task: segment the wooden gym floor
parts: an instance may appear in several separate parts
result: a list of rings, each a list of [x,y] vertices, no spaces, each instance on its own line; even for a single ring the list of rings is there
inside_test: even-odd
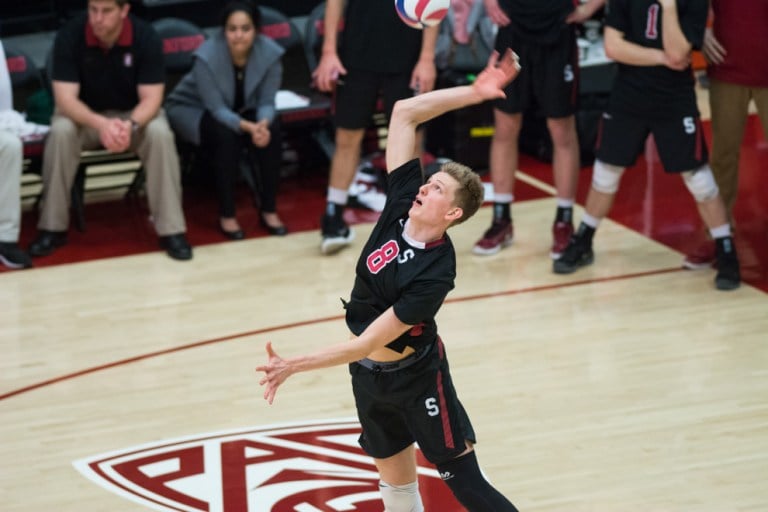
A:
[[[353,248],[329,259],[317,256],[318,232],[296,232],[283,239],[266,237],[197,246],[194,261],[180,264],[154,252],[0,274],[0,347],[0,508],[5,512],[115,512],[149,510],[282,511],[381,510],[374,502],[375,474],[353,446],[354,410],[346,369],[336,368],[292,377],[280,391],[273,407],[264,403],[253,367],[263,359],[267,339],[284,355],[291,355],[346,338],[339,297],[348,297],[356,255],[372,225],[362,222]],[[713,290],[713,270],[685,271],[680,268],[681,253],[624,224],[607,219],[596,240],[596,264],[568,277],[553,275],[547,255],[553,202],[550,185],[524,171],[522,183],[539,191],[515,206],[516,242],[511,248],[487,259],[471,255],[469,248],[488,222],[488,209],[451,232],[458,252],[458,283],[438,317],[457,387],[477,431],[479,460],[488,477],[523,511],[768,511],[768,296],[750,283],[729,294]],[[366,478],[369,494],[349,497],[318,477],[316,465],[340,458]],[[348,427],[333,450],[319,437],[300,442],[272,434],[287,425],[311,434],[326,424]],[[458,511],[427,466],[420,476],[428,511]],[[233,471],[226,449],[242,436],[249,450]],[[267,441],[293,455],[261,463]]]

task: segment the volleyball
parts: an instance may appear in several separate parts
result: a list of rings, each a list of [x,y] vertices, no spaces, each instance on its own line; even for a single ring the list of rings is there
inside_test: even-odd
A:
[[[450,5],[450,0],[395,0],[395,9],[402,21],[410,27],[418,29],[439,24],[446,15]]]

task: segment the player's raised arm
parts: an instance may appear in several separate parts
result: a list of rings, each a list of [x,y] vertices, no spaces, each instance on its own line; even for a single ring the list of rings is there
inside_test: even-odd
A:
[[[503,88],[515,78],[520,68],[516,54],[508,49],[502,59],[496,51],[490,56],[487,66],[477,77],[472,85],[454,87],[436,90],[398,101],[394,107],[389,126],[386,154],[387,171],[391,171],[413,158],[416,132],[418,125],[446,112],[487,100],[504,97]]]

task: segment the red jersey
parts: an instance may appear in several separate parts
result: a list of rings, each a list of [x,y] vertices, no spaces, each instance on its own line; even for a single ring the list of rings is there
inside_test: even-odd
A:
[[[768,87],[768,40],[766,34],[768,30],[768,0],[712,0],[712,7],[714,14],[713,30],[715,37],[727,51],[723,64],[708,66],[708,76],[721,81],[754,87]]]

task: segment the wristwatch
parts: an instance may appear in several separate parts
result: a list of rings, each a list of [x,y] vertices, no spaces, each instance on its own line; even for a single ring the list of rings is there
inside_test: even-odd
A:
[[[130,119],[131,127],[131,132],[133,133],[137,132],[140,127],[139,123],[133,119]]]

